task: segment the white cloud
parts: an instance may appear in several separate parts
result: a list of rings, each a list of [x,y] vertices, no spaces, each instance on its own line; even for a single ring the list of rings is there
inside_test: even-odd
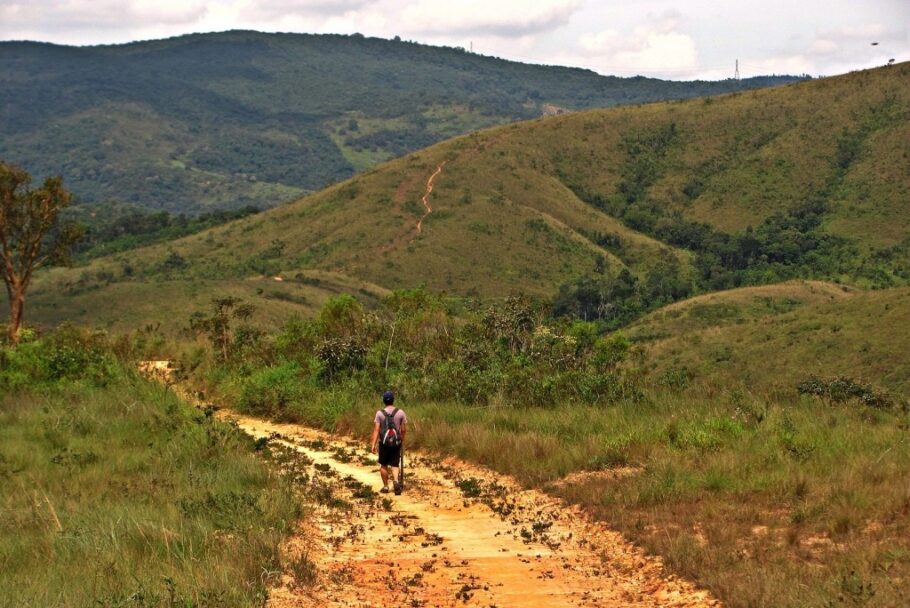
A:
[[[876,66],[885,64],[890,57],[904,57],[907,46],[907,30],[899,27],[890,27],[882,23],[857,23],[818,32],[807,47],[794,49],[794,52],[754,60],[750,62],[750,72],[755,73],[786,73],[835,74],[853,69]]]
[[[449,35],[471,34],[516,37],[553,30],[565,25],[581,5],[580,0],[556,0],[530,3],[522,0],[464,0],[460,2],[433,0],[417,0],[402,9],[400,22],[405,31]]]
[[[61,2],[50,0],[32,0],[26,4],[13,3],[3,6],[3,17],[0,33],[15,26],[43,27],[80,29],[85,28],[113,28],[145,23],[160,25],[179,25],[198,22],[207,12],[207,3],[203,0],[68,0]]]
[[[361,9],[371,4],[371,0],[253,0],[244,2],[238,12],[240,17],[258,20],[272,20],[301,15],[326,18],[347,13]]]
[[[893,35],[894,32],[889,33],[887,29],[883,24],[877,23],[866,24],[862,24],[846,26],[827,32],[827,35],[839,38],[845,38],[871,40],[880,37]]]
[[[698,55],[694,39],[687,34],[678,31],[679,19],[675,14],[666,14],[656,17],[652,17],[649,22],[638,26],[628,33],[613,29],[582,35],[579,41],[579,47],[583,53],[593,59],[599,70],[606,73],[629,73],[678,72],[697,69]]]
[[[812,44],[808,52],[814,55],[826,55],[834,53],[839,50],[840,46],[836,43],[826,38],[817,38]]]

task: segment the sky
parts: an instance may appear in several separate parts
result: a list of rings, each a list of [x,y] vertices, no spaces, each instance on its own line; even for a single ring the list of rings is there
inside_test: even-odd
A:
[[[243,29],[278,32],[361,34],[386,38],[397,36],[422,43],[473,48],[474,52],[527,62],[584,67],[603,74],[640,75],[679,80],[733,77],[737,58],[741,77],[769,74],[831,75],[884,64],[890,59],[910,61],[910,0],[634,0],[216,0],[0,0],[0,40],[33,40],[80,45],[120,43],[193,33]]]

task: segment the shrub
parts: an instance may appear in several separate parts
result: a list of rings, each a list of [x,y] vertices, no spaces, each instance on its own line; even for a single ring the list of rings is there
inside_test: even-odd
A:
[[[631,349],[631,343],[625,335],[618,331],[608,338],[603,338],[595,342],[591,362],[597,369],[613,370],[622,362],[626,360]]]
[[[819,397],[834,403],[843,403],[855,400],[867,406],[882,409],[892,409],[895,404],[891,396],[884,392],[876,389],[868,384],[861,384],[852,379],[845,376],[839,376],[829,380],[824,380],[814,376],[810,376],[796,384],[799,394]]]
[[[70,382],[86,382],[95,386],[104,386],[112,379],[120,375],[120,368],[105,333],[64,326],[54,333],[42,338],[22,343],[17,347],[0,349],[0,386],[10,390],[41,384],[53,384],[61,381]]]
[[[243,382],[238,405],[241,411],[270,416],[279,415],[292,404],[299,401],[304,397],[305,391],[300,375],[300,369],[295,363],[286,363],[282,365],[265,367],[256,371]]]

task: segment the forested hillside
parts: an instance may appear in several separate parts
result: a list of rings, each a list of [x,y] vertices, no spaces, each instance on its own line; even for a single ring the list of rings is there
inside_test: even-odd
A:
[[[172,321],[190,302],[200,305],[219,292],[248,297],[279,318],[294,310],[311,313],[331,294],[347,290],[377,296],[385,290],[425,285],[431,290],[461,296],[501,297],[516,291],[553,299],[556,314],[599,320],[616,328],[658,307],[704,292],[799,278],[835,280],[862,287],[901,286],[910,280],[907,197],[910,190],[910,65],[902,64],[845,76],[713,98],[590,111],[499,127],[448,141],[396,160],[299,201],[189,236],[97,260],[85,267],[46,273],[34,287],[30,303],[33,319],[128,323],[134,318]],[[103,305],[113,297],[122,305],[114,314]]]
[[[446,48],[357,36],[276,34],[236,31],[114,46],[69,47],[27,42],[0,42],[0,158],[20,164],[35,175],[59,174],[82,201],[131,203],[177,213],[249,206],[270,207],[349,177],[380,162],[475,129],[539,116],[547,111],[601,107],[707,95],[791,82],[792,76],[716,82],[680,82],[601,76],[587,70],[522,64]]]

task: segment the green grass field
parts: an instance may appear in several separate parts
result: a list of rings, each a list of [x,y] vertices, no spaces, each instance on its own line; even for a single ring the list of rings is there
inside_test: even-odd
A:
[[[736,390],[711,392],[695,386],[684,393],[652,392],[645,401],[594,408],[577,406],[546,408],[498,407],[474,408],[450,404],[402,403],[414,423],[413,443],[439,454],[454,454],[513,475],[526,484],[539,486],[585,508],[655,554],[660,555],[671,570],[704,584],[730,607],[859,605],[889,607],[905,605],[910,599],[905,582],[910,570],[910,491],[905,478],[910,462],[907,413],[890,413],[793,397],[773,400]],[[348,414],[342,422],[364,434],[369,405]]]
[[[794,282],[714,293],[684,301],[658,310],[632,325],[628,330],[629,336],[642,347],[652,378],[658,380],[681,375],[720,386],[741,386],[771,393],[788,390],[810,375],[845,376],[884,387],[904,395],[910,395],[910,363],[905,355],[910,342],[910,290],[905,288],[871,291],[859,291],[830,283],[816,282]]]
[[[268,586],[278,581],[281,571],[278,544],[292,531],[301,512],[301,503],[288,482],[253,451],[253,440],[180,401],[162,387],[112,367],[91,378],[40,383],[21,370],[30,350],[17,355],[0,350],[0,468],[0,606],[99,607],[148,606],[262,606]],[[75,351],[62,349],[36,366],[59,371]],[[32,387],[8,390],[10,381]]]

